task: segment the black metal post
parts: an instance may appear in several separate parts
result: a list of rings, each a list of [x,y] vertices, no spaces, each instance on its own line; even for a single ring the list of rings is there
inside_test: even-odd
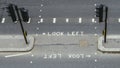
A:
[[[19,9],[17,8],[16,7],[18,18],[20,20],[18,20],[20,24],[23,35],[26,43],[27,45],[28,43],[25,32],[22,22]]]
[[[107,37],[107,24],[108,12],[108,7],[105,7],[105,20],[104,33],[104,43],[106,43]]]

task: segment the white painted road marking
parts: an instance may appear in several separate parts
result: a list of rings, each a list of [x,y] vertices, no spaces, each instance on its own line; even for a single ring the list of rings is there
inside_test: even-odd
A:
[[[120,17],[118,20],[119,24],[120,22]]]
[[[31,64],[34,62],[30,61]]]
[[[39,22],[38,20],[38,23],[43,23],[43,18],[41,18]]]
[[[2,23],[4,23],[5,22],[5,18],[2,18],[1,24]]]
[[[82,18],[79,18],[79,23],[82,23]]]
[[[97,59],[93,60],[96,62],[97,62]]]
[[[26,23],[30,23],[31,22],[31,18],[28,19],[30,20]]]
[[[42,23],[43,22],[43,18],[41,18],[40,22]]]
[[[96,23],[95,19],[93,18],[92,17],[92,22],[95,23]]]
[[[66,18],[66,23],[70,22],[69,21],[69,18]]]
[[[56,23],[56,18],[53,18],[53,23]]]
[[[5,56],[5,58],[13,57],[25,55],[32,53],[30,52],[26,53],[22,53],[10,55]]]

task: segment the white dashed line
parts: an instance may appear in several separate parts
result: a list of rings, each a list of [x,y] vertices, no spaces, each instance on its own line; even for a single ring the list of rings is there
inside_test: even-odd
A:
[[[53,23],[56,23],[56,18],[53,18]]]
[[[1,24],[2,23],[4,23],[5,22],[5,18],[2,18]]]
[[[69,21],[69,18],[66,18],[66,23],[70,22]]]
[[[118,20],[119,24],[120,22],[120,17]]]
[[[82,23],[82,18],[79,18],[79,23]]]
[[[30,20],[26,23],[30,23],[31,22],[31,18],[28,19]]]
[[[43,18],[41,18],[40,22],[43,23]]]

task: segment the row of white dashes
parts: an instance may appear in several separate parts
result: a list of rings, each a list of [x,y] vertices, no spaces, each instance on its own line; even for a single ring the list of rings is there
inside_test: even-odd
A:
[[[43,18],[41,18],[39,22],[38,20],[38,23],[43,23]],[[5,18],[2,18],[1,24],[2,23],[6,22],[5,21]],[[53,23],[56,23],[56,18],[53,18]],[[82,18],[79,18],[79,23],[82,23]],[[70,22],[69,21],[69,18],[66,18],[66,23]],[[92,22],[96,23],[95,19],[93,18],[92,17]],[[30,20],[26,23],[30,23],[31,22],[31,18],[28,19]],[[40,17],[41,17],[41,16],[40,15]],[[119,21],[120,23],[120,20]]]
[[[2,19],[1,23],[5,23],[5,20],[7,19],[3,18]],[[30,17],[27,23],[30,23],[31,22],[31,18]]]
[[[38,20],[38,23],[43,23],[44,19],[42,17],[39,22]],[[7,19],[3,18],[2,19],[1,23],[5,23],[5,20]],[[53,23],[56,23],[57,19],[55,18],[53,18]],[[79,21],[77,22],[82,23],[82,18],[79,18]],[[96,23],[95,19],[93,18],[92,17],[92,22],[95,23]],[[70,22],[69,21],[69,18],[66,18],[66,23]],[[31,18],[28,19],[30,20],[26,23],[31,23]],[[120,22],[120,17],[118,20],[119,24]],[[41,17],[41,16],[40,15],[40,17]]]
[[[43,23],[44,19],[42,18],[37,22],[39,23]],[[57,19],[58,18],[53,18],[53,23],[56,23]],[[65,19],[66,23],[69,23],[69,18],[67,18]],[[82,23],[82,18],[79,18],[79,23]],[[40,15],[39,17],[41,17]],[[93,22],[94,22],[94,21],[93,20]]]
[[[43,18],[41,18],[39,22],[38,20],[38,23],[43,23]],[[53,23],[56,23],[56,18],[53,18]],[[69,18],[66,18],[66,23],[70,22],[69,21]],[[82,21],[81,17],[80,19],[79,17],[79,23],[83,22]],[[40,17],[41,17],[41,16],[40,15]]]
[[[71,19],[67,18],[65,19],[66,23],[69,23],[71,21],[69,20]],[[94,19],[96,18],[92,18],[91,22],[92,20],[92,23],[96,23],[98,22]],[[43,23],[44,19],[42,17],[39,22],[38,20],[38,23]],[[57,22],[57,18],[53,18],[53,23],[56,23]],[[79,19],[78,23],[82,23],[82,18],[79,18]],[[120,22],[120,17],[118,20],[119,24]],[[40,15],[39,17],[41,17]]]

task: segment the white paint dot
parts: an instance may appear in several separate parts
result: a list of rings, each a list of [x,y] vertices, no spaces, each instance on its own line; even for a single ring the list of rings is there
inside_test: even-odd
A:
[[[42,10],[39,11],[42,12]]]
[[[41,4],[41,7],[43,7],[43,4]]]
[[[36,30],[39,30],[39,27],[37,27]]]
[[[41,17],[41,15],[38,16]]]
[[[94,61],[97,62],[99,60],[95,59]]]
[[[94,6],[97,6],[97,4],[94,4]]]
[[[94,27],[94,29],[97,29],[97,27]]]
[[[30,61],[31,64],[34,62]]]
[[[34,57],[33,53],[31,56]]]

